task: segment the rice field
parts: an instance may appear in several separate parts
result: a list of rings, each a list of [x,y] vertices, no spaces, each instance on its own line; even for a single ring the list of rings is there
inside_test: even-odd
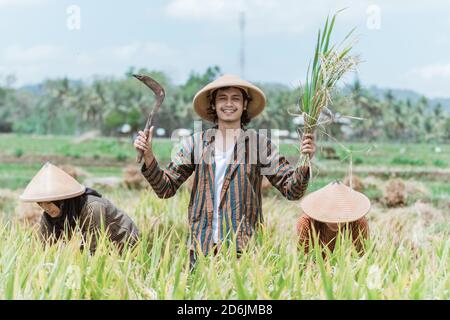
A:
[[[172,202],[157,199],[148,191],[132,192],[121,189],[105,195],[127,211],[134,218],[141,230],[142,238],[137,247],[120,255],[107,241],[102,241],[94,255],[79,250],[80,236],[54,246],[43,247],[37,238],[36,230],[13,220],[3,222],[0,232],[0,299],[7,299],[450,299],[450,275],[449,236],[450,226],[448,220],[440,211],[427,206],[418,209],[417,205],[388,211],[376,204],[369,215],[371,238],[366,243],[366,254],[361,257],[354,251],[348,238],[344,235],[333,253],[328,253],[329,258],[324,260],[317,249],[306,257],[296,244],[295,224],[299,214],[298,203],[285,201],[274,197],[265,199],[264,210],[266,225],[238,260],[231,247],[225,248],[216,256],[200,257],[197,268],[189,274],[189,260],[185,243],[188,228],[186,215],[189,193],[184,188]]]
[[[81,236],[76,236],[69,241],[62,241],[53,246],[43,246],[39,240],[36,226],[19,219],[21,208],[18,199],[24,184],[18,183],[13,187],[3,184],[0,188],[0,299],[450,299],[450,190],[447,180],[434,176],[425,178],[415,177],[404,179],[408,196],[401,206],[388,208],[383,201],[383,185],[388,181],[380,176],[376,178],[367,173],[361,176],[365,186],[363,191],[371,198],[373,206],[367,217],[370,225],[370,239],[365,243],[366,253],[360,257],[355,251],[347,235],[341,235],[334,252],[327,252],[328,259],[323,259],[321,250],[317,248],[307,256],[297,244],[296,222],[301,213],[297,201],[288,201],[280,197],[274,189],[267,193],[263,201],[264,227],[238,260],[232,244],[224,248],[215,256],[199,257],[197,267],[190,274],[188,251],[186,245],[188,230],[187,208],[190,194],[187,188],[182,187],[174,198],[167,200],[158,199],[150,189],[130,190],[125,188],[99,189],[101,193],[130,215],[141,230],[141,239],[135,248],[126,250],[121,254],[103,237],[95,254],[79,250]],[[32,167],[19,164],[1,164],[0,175],[3,180],[26,167],[23,180],[29,179],[40,166]],[[309,192],[318,188],[339,176],[323,174],[316,177],[311,183]],[[95,175],[121,175],[121,168],[106,169],[82,167]],[[428,161],[436,156],[441,158],[441,153],[435,154],[416,152],[414,157]],[[362,155],[363,163],[376,162],[376,156],[369,159]],[[378,150],[392,150],[390,145],[382,145]],[[441,146],[446,153],[450,146]],[[398,155],[389,152],[391,159]]]

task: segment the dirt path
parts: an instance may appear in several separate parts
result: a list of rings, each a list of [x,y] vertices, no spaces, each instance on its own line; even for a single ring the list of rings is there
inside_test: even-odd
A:
[[[124,167],[134,162],[134,159],[130,158],[123,161],[120,161],[114,158],[104,158],[82,157],[78,158],[59,155],[25,155],[19,158],[14,156],[0,155],[0,163],[28,164],[43,163],[47,161],[57,164],[70,164],[75,166],[90,167],[101,166],[120,167]],[[424,167],[410,168],[394,167],[353,166],[353,173],[360,175],[371,175],[383,178],[397,177],[408,178],[412,177],[416,178],[421,177],[434,180],[450,179],[450,169],[444,169]],[[320,164],[316,166],[317,171],[316,174],[320,176],[335,175],[340,175],[345,176],[348,172],[348,166],[333,166],[321,167]],[[291,163],[295,163],[297,159],[289,159]]]
[[[401,177],[402,178],[421,178],[421,177],[433,180],[437,180],[450,179],[450,169],[424,168],[425,167],[415,168],[375,167],[353,167],[353,174],[362,175],[370,175],[385,178]],[[337,167],[337,168],[329,167],[325,169],[319,169],[318,175],[324,175],[324,176],[332,174],[339,175],[347,175],[349,172],[348,168]]]
[[[77,166],[101,166],[122,167],[128,164],[134,160],[130,158],[124,161],[120,161],[114,158],[107,158],[103,157],[99,158],[89,157],[79,157],[81,158],[63,156],[61,155],[25,155],[18,158],[14,156],[0,155],[0,163],[27,164],[44,163],[49,161],[55,164],[69,164]]]

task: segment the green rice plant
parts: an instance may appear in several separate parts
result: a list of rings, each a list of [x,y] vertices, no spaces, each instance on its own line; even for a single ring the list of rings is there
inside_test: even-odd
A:
[[[362,164],[364,162],[362,157],[356,157],[353,159],[353,163],[356,164]]]
[[[312,65],[309,65],[300,100],[300,110],[304,119],[304,134],[312,133],[317,129],[320,113],[331,104],[331,97],[338,81],[349,71],[355,68],[358,62],[358,57],[350,55],[352,48],[352,42],[348,41],[354,29],[348,33],[340,45],[331,44],[330,41],[338,11],[331,18],[327,17],[323,30],[319,29],[317,39]],[[310,161],[309,156],[302,156],[300,163],[304,165]]]
[[[181,189],[171,202],[155,197],[151,191],[132,192],[123,188],[105,193],[106,197],[129,213],[140,229],[141,239],[134,248],[125,247],[121,254],[102,232],[99,237],[97,250],[93,255],[87,250],[80,251],[81,236],[77,233],[71,240],[60,241],[54,245],[43,245],[39,240],[37,228],[24,225],[13,219],[0,224],[0,299],[450,299],[450,267],[449,262],[450,228],[448,220],[435,218],[426,224],[423,217],[419,216],[414,207],[391,211],[376,206],[369,215],[370,238],[365,243],[365,254],[360,256],[353,247],[349,234],[345,232],[340,235],[333,252],[315,245],[309,254],[305,254],[296,234],[295,225],[298,215],[297,203],[275,198],[266,198],[263,207],[265,225],[249,243],[238,259],[234,242],[222,247],[217,255],[199,256],[195,269],[190,273],[187,240],[189,230],[186,213],[189,202],[189,192]]]
[[[434,161],[432,162],[434,166],[442,168],[447,168],[448,166],[448,162],[445,161],[441,159],[434,159],[436,160],[432,160]]]
[[[122,162],[127,160],[128,157],[126,153],[122,152],[118,152],[116,155],[116,160],[118,161],[122,161]]]
[[[81,158],[81,154],[78,152],[73,152],[70,156],[74,158],[75,159],[79,159]]]
[[[14,152],[15,157],[18,158],[22,157],[24,153],[23,149],[21,148],[16,148]]]
[[[416,159],[404,157],[396,156],[391,160],[391,164],[406,165],[418,166],[422,166],[425,165],[425,161],[421,159]]]

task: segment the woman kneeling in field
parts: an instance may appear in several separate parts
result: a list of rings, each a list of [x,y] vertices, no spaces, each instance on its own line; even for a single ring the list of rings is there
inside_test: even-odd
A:
[[[370,200],[364,195],[337,181],[329,184],[323,188],[306,196],[303,200],[300,205],[304,213],[300,217],[297,224],[297,230],[299,237],[299,244],[304,246],[305,253],[309,252],[311,246],[314,242],[314,236],[317,237],[321,246],[326,246],[333,252],[339,231],[343,234],[349,230],[354,245],[361,255],[364,251],[363,241],[369,238],[369,229],[367,219],[364,217],[370,209]]]
[[[47,162],[31,181],[19,199],[26,202],[36,202],[44,211],[40,224],[40,231],[43,241],[52,243],[63,236],[65,228],[69,239],[78,226],[85,241],[90,237],[90,251],[94,252],[96,248],[96,237],[104,226],[110,241],[116,244],[121,251],[126,242],[133,246],[136,242],[138,237],[138,229],[129,216],[121,210],[117,208],[108,200],[102,197],[99,193],[80,184],[76,180],[59,168]]]

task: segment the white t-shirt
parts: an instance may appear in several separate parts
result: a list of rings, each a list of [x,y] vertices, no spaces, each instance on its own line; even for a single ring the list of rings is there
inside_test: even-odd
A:
[[[218,222],[218,210],[221,192],[224,180],[227,164],[230,163],[229,159],[232,154],[234,150],[234,145],[228,149],[224,152],[218,151],[220,150],[215,149],[215,171],[214,208],[212,225],[213,233],[213,238],[214,244],[218,242],[219,235]]]

